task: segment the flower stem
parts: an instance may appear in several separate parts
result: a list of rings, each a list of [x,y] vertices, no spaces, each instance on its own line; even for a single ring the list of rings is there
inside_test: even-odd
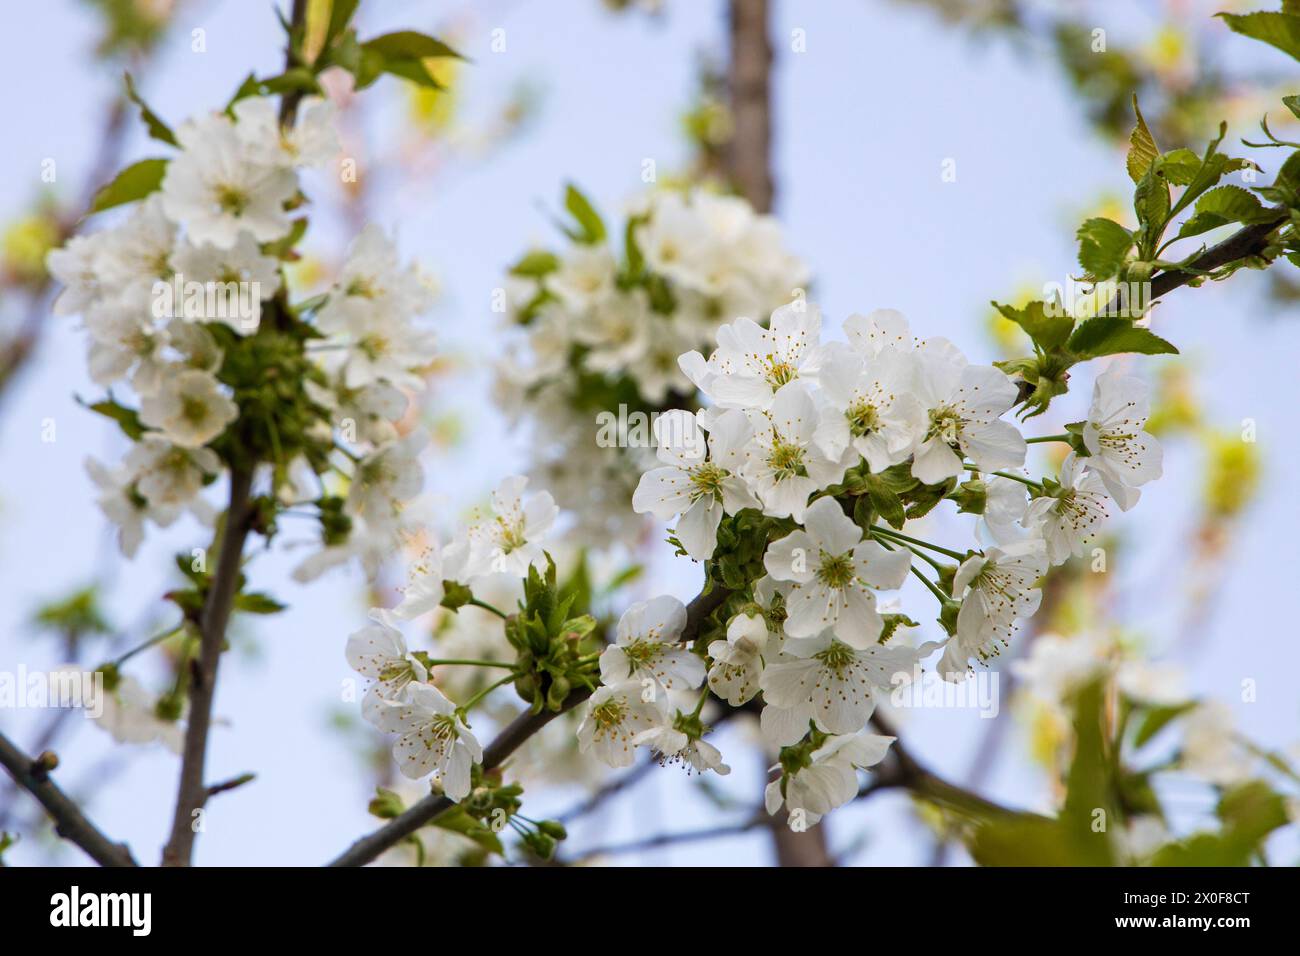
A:
[[[920,580],[921,580],[942,605],[946,604],[950,599],[935,583],[930,581],[916,566],[911,566],[909,570]]]
[[[905,544],[909,551],[926,562],[938,572],[943,572],[943,566],[929,555],[919,548],[909,544]]]
[[[908,570],[922,581],[936,598],[940,601],[941,606],[947,602],[948,597],[915,566],[911,565]],[[897,544],[903,544],[902,542],[897,542],[893,545],[887,540],[881,540],[881,545],[892,552]],[[915,553],[923,557],[920,552],[904,544]],[[937,571],[939,567],[935,564]]]
[[[1071,436],[1067,433],[1053,435],[1027,438],[1025,440],[1026,444],[1030,444],[1054,442],[1060,442],[1069,443]]]
[[[127,651],[111,662],[113,666],[119,667],[132,657],[145,650],[156,645],[180,632],[184,627],[184,621],[173,628],[150,638],[141,644]]]
[[[516,666],[511,663],[487,660],[467,659],[452,659],[431,658],[426,661],[426,666],[459,665],[509,669],[513,671]]]
[[[986,473],[1016,481],[1032,488],[1041,490],[1042,487],[1041,483],[1020,475],[1004,471],[991,471]],[[983,471],[979,467],[969,463],[964,463],[963,467],[970,472],[980,473]]]
[[[870,529],[872,533],[882,534],[892,539],[920,546],[953,558],[959,561],[964,560],[964,555],[955,551],[877,525],[872,525]]]
[[[516,675],[512,672],[499,680],[491,684],[471,697],[469,701],[457,708],[459,712],[465,715],[484,698],[494,690],[503,685],[514,680]]]
[[[508,616],[503,612],[494,606],[475,597],[471,597],[467,603],[474,606],[487,610],[501,619],[506,620]]]

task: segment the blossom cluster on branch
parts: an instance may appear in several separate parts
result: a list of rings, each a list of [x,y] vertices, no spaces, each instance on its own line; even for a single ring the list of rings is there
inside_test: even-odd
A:
[[[653,189],[633,201],[622,230],[622,256],[612,249],[604,222],[581,193],[569,186],[565,204],[575,223],[565,227],[571,242],[560,254],[536,249],[512,266],[505,289],[510,327],[518,330],[505,358],[497,362],[497,394],[502,410],[530,428],[534,443],[531,475],[575,515],[574,536],[633,541],[645,526],[625,506],[646,457],[628,438],[629,421],[690,399],[695,389],[677,365],[680,353],[709,346],[719,324],[737,315],[765,315],[808,283],[807,267],[788,252],[775,219],[755,213],[746,200],[702,190]],[[608,423],[593,431],[595,416],[608,416]],[[610,453],[610,447],[626,448],[626,454]]]

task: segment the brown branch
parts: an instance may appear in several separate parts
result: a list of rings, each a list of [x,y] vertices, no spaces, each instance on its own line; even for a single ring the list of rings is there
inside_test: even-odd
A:
[[[896,739],[890,748],[890,761],[873,772],[872,778],[858,793],[860,799],[888,789],[905,789],[922,799],[935,803],[946,809],[967,817],[1022,816],[1028,812],[1008,808],[942,778],[927,768]],[[880,734],[897,737],[897,732],[885,718],[877,713],[871,719],[871,723]]]
[[[730,0],[730,55],[728,69],[728,84],[733,131],[726,153],[730,177],[736,188],[760,214],[770,212],[773,203],[774,187],[771,165],[771,110],[770,77],[773,53],[768,33],[769,0]]]
[[[186,866],[191,864],[195,836],[194,813],[203,808],[213,790],[203,783],[204,769],[219,662],[234,598],[238,590],[244,544],[251,529],[252,512],[250,492],[255,462],[231,467],[229,503],[222,532],[218,564],[211,581],[200,623],[200,647],[198,659],[192,662],[189,689],[190,708],[186,731],[177,801],[169,840],[163,852],[163,865]],[[293,0],[285,56],[285,71],[299,66],[297,48],[306,26],[307,0]],[[302,94],[296,89],[285,92],[281,99],[280,122],[285,125],[293,123]]]
[[[355,842],[342,854],[327,865],[333,867],[362,866],[374,860],[383,852],[435,819],[455,804],[444,795],[431,795],[424,798],[384,826]],[[554,719],[585,701],[591,692],[585,689],[571,693],[560,712],[522,713],[498,735],[484,751],[482,766],[484,771],[496,770],[520,746]],[[727,589],[715,586],[710,592],[698,596],[687,606],[687,622],[680,639],[689,643],[694,640],[704,622],[732,593]]]
[[[229,506],[224,519],[218,563],[212,578],[200,622],[200,644],[198,658],[190,663],[189,708],[176,805],[170,837],[163,854],[163,865],[190,866],[196,832],[193,825],[195,811],[203,809],[209,794],[203,778],[219,662],[238,584],[244,544],[249,532],[252,513],[250,501],[251,470],[245,467],[231,469]]]
[[[56,833],[79,847],[102,866],[124,867],[137,865],[128,847],[109,838],[88,819],[75,802],[64,793],[48,776],[56,761],[48,752],[36,761],[28,757],[4,735],[0,733],[0,761],[18,786],[32,794],[41,804],[54,822]]]

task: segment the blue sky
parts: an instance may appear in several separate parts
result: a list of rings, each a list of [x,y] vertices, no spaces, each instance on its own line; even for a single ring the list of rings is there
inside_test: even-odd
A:
[[[1009,298],[1024,282],[1062,281],[1075,270],[1073,228],[1098,193],[1127,189],[1121,156],[1096,140],[1051,63],[999,42],[978,43],[925,15],[886,2],[840,2],[775,4],[778,214],[815,276],[814,295],[834,328],[850,312],[899,307],[921,334],[947,335],[975,358],[993,358],[982,328],[989,298]],[[397,231],[403,249],[441,276],[447,295],[432,320],[450,349],[472,363],[491,355],[497,340],[489,302],[505,265],[532,241],[553,238],[541,207],[555,207],[564,182],[574,180],[611,216],[636,189],[645,157],[670,170],[686,158],[678,118],[693,91],[697,51],[721,49],[722,4],[672,2],[662,19],[608,15],[595,0],[485,5],[466,23],[467,115],[482,114],[524,78],[543,90],[541,113],[526,135],[482,161],[462,158],[429,183],[376,195],[371,218]],[[224,667],[208,773],[212,781],[255,770],[258,781],[213,803],[198,864],[321,863],[373,824],[364,811],[369,783],[326,720],[346,671],[342,642],[365,618],[360,579],[333,577],[304,588],[286,579],[293,559],[271,554],[256,564],[259,583],[292,606],[284,615],[246,626],[257,652],[231,654]],[[1285,482],[1300,455],[1293,419],[1300,325],[1262,298],[1263,278],[1245,273],[1223,288],[1182,291],[1161,308],[1155,322],[1197,363],[1200,395],[1212,420],[1226,426],[1253,417],[1268,470],[1260,500],[1245,520],[1198,654],[1187,660],[1196,690],[1235,700],[1243,676],[1259,680],[1259,702],[1233,707],[1245,731],[1281,747],[1297,739],[1297,698],[1290,678],[1300,664],[1286,600],[1299,559],[1294,498]],[[92,395],[74,322],[57,321],[31,370],[4,403],[0,446],[0,668],[53,662],[57,656],[24,636],[24,623],[37,603],[108,571],[115,619],[135,628],[163,621],[168,554],[197,542],[195,527],[156,536],[132,563],[115,555],[80,462],[88,454],[116,460],[124,446],[109,424],[77,407],[73,394]],[[84,177],[110,77],[86,54],[94,38],[81,3],[53,0],[25,6],[21,20],[0,35],[0,84],[11,91],[0,108],[8,145],[0,154],[0,218],[12,218],[38,189],[41,160],[55,157],[64,194]],[[173,121],[223,102],[248,71],[276,72],[283,43],[267,3],[228,0],[194,4],[142,86],[153,108]],[[1120,527],[1144,544],[1121,573],[1151,584],[1122,608],[1159,649],[1174,639],[1181,585],[1164,568],[1180,548],[1199,493],[1198,458],[1172,448],[1165,472]],[[466,420],[467,444],[431,469],[430,490],[455,513],[522,463],[521,446],[486,399],[484,374],[468,374],[437,394]],[[146,859],[154,859],[169,823],[178,761],[168,753],[144,749],[94,797],[94,817]],[[867,840],[855,863],[922,863],[930,844],[896,795],[843,810],[831,823],[834,846]],[[607,812],[601,838],[625,838],[651,827],[689,829],[705,820],[698,796],[666,770]],[[959,777],[984,726],[968,711],[907,714],[905,739],[936,768]],[[1018,806],[1043,806],[1044,783],[1024,762],[1017,731],[991,783],[992,795]],[[753,835],[714,845],[655,852],[626,862],[767,862],[767,838]],[[362,32],[437,26],[447,5],[366,0]],[[111,748],[107,736],[81,729],[61,750],[67,780],[98,764]],[[654,561],[656,587],[686,599],[696,592],[699,571],[662,553]],[[728,790],[758,803],[761,767],[737,762]],[[25,743],[33,723],[20,713],[4,729]],[[786,40],[795,28],[805,31],[808,52],[792,54]],[[489,51],[490,30],[506,29],[506,53]],[[347,237],[331,222],[316,242],[345,242]],[[206,30],[206,53],[189,50],[193,28]],[[139,133],[128,151],[132,159],[154,151]],[[42,444],[41,425],[51,417],[58,440]],[[956,182],[940,179],[946,159],[956,161]],[[392,98],[396,92],[385,79],[371,95]]]

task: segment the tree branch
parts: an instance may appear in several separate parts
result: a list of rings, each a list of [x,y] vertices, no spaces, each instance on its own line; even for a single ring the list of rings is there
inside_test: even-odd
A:
[[[65,794],[48,776],[53,761],[34,760],[26,755],[5,736],[0,733],[0,761],[18,786],[32,794],[41,804],[54,822],[56,833],[79,847],[102,866],[125,867],[138,865],[126,845],[112,841],[89,820],[74,801]]]
[[[870,780],[858,793],[859,800],[886,789],[906,789],[918,797],[937,804],[962,816],[984,818],[991,816],[1015,816],[1034,815],[1027,812],[1008,808],[942,778],[924,766],[896,739],[890,749],[892,759],[888,764],[874,771]],[[883,716],[876,714],[871,718],[871,723],[879,733],[897,737],[897,732]]]
[[[231,467],[229,503],[221,536],[218,564],[211,580],[200,623],[200,645],[198,658],[190,663],[189,708],[177,799],[170,837],[163,854],[163,865],[190,866],[195,835],[194,813],[205,805],[210,792],[203,780],[212,710],[220,657],[239,579],[244,544],[250,529],[251,510],[250,493],[252,473],[249,467]]]
[[[454,806],[454,802],[443,795],[431,795],[424,798],[384,826],[355,842],[342,854],[327,865],[333,867],[362,866],[374,860],[382,853]],[[501,732],[484,751],[482,767],[486,772],[498,768],[521,745],[562,713],[568,712],[589,697],[591,692],[584,688],[569,695],[560,712],[522,713]],[[731,594],[730,590],[715,586],[712,590],[693,599],[687,607],[687,622],[680,639],[689,642],[694,640],[704,622]]]
[[[760,213],[771,212],[774,188],[770,159],[771,145],[771,120],[770,75],[773,53],[768,34],[768,0],[730,0],[730,55],[728,67],[728,85],[733,126],[733,134],[726,153],[730,177],[736,189]]]

